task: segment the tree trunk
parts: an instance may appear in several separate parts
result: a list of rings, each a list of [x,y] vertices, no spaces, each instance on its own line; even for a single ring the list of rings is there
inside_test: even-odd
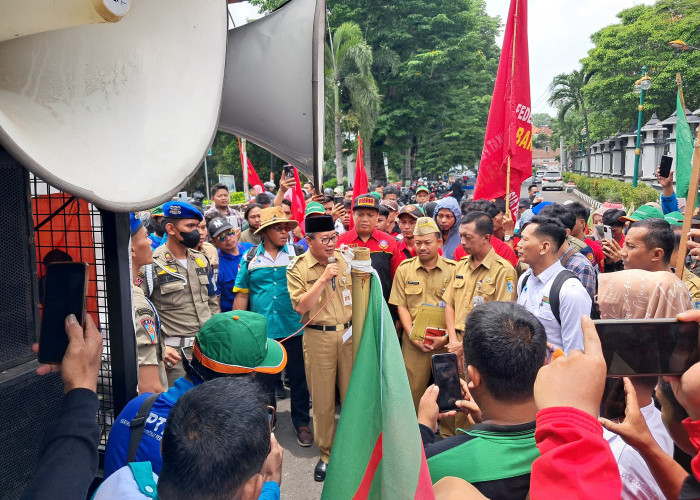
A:
[[[336,111],[334,119],[335,135],[335,140],[336,160],[335,158],[336,166],[336,176],[338,185],[341,186],[343,185],[343,174],[344,170],[342,150],[342,140],[340,124],[340,113]]]
[[[364,139],[363,142],[363,158],[366,171],[368,174],[370,182],[374,182],[378,178],[375,174],[372,164],[371,149],[371,139]]]
[[[404,180],[412,180],[411,169],[411,147],[407,147],[406,152],[404,170]]]

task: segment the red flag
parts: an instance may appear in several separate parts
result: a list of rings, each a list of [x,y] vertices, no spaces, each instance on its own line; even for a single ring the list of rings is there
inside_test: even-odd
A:
[[[353,200],[360,195],[368,193],[369,189],[368,179],[364,165],[362,141],[358,131],[358,148],[356,156],[355,176],[353,186]],[[354,224],[354,220],[351,213],[349,228],[353,230]]]
[[[369,188],[367,174],[364,166],[362,141],[358,132],[358,148],[356,158],[356,163],[353,187],[353,200],[359,195],[367,193]]]
[[[262,192],[266,191],[262,181],[261,181],[250,160],[250,158],[246,158],[247,159],[248,177],[248,181],[250,185],[255,186],[261,186]],[[241,147],[240,137],[238,140],[239,149],[241,161],[242,166],[244,161],[243,152]]]
[[[298,222],[302,227],[304,221],[306,206],[305,198],[297,169],[294,166],[294,174],[295,184],[292,190],[292,204],[291,208],[292,212],[292,218]]]
[[[481,160],[474,193],[474,199],[485,199],[506,198],[506,181],[508,168],[510,164],[509,204],[513,217],[517,210],[522,182],[532,174],[532,136],[527,27],[527,0],[511,0],[510,8],[493,96],[485,136]]]

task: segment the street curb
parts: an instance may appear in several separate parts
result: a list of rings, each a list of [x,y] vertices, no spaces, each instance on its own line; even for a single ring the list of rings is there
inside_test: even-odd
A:
[[[603,203],[602,203],[583,193],[576,189],[573,189],[573,194],[574,194],[596,209],[597,209],[603,206]]]

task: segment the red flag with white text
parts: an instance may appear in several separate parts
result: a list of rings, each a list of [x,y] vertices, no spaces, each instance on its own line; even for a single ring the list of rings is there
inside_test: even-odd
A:
[[[522,182],[532,174],[532,140],[531,107],[527,26],[527,0],[511,0],[499,66],[492,99],[481,159],[474,192],[474,199],[489,199],[502,198],[507,199],[512,214],[516,214]],[[506,193],[506,179],[509,159],[510,161],[510,180],[509,193]]]

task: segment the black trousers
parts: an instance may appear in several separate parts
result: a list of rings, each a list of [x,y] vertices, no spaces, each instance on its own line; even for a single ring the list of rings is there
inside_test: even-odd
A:
[[[295,428],[309,426],[310,419],[309,412],[309,393],[306,380],[303,352],[303,337],[299,335],[286,340],[283,344],[287,353],[287,360],[286,371],[289,381],[291,404],[291,414],[292,422]],[[276,408],[276,390],[277,382],[280,378],[280,374],[265,374],[259,373],[255,376],[263,385],[268,396],[271,405]]]

